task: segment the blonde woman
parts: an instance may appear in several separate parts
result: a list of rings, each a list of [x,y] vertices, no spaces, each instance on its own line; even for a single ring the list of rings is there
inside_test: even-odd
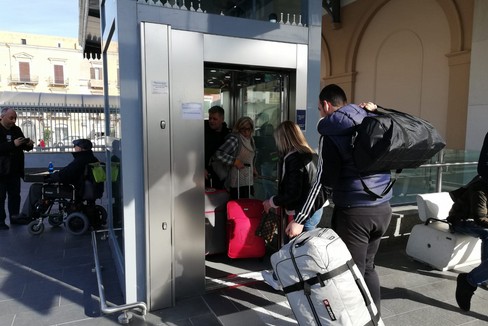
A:
[[[233,128],[232,133],[227,136],[225,142],[215,153],[216,158],[231,167],[227,181],[231,199],[244,198],[249,198],[254,193],[253,182],[254,177],[257,173],[254,164],[256,153],[256,149],[253,137],[254,128],[254,124],[251,118],[245,116],[238,119]]]
[[[308,144],[302,132],[297,124],[291,121],[284,121],[275,129],[274,136],[282,168],[281,169],[281,179],[278,186],[278,193],[263,202],[266,213],[272,208],[276,208],[280,207],[284,209],[288,217],[288,222],[293,221],[295,214],[299,212],[306,200],[313,180],[313,157],[315,154]],[[303,231],[308,231],[314,229],[320,221],[322,217],[323,207],[325,200],[325,195],[323,195],[323,200],[316,203],[320,206],[315,208],[315,212],[304,224]],[[279,290],[280,286],[271,271],[264,271],[263,276],[264,280],[275,289]]]

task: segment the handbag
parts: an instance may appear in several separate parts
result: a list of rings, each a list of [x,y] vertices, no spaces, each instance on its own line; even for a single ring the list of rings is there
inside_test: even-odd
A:
[[[210,167],[211,165],[213,171],[217,176],[219,180],[224,181],[227,177],[230,171],[231,166],[223,163],[223,162],[212,157],[210,161]]]
[[[263,211],[260,223],[255,231],[255,235],[263,238],[266,243],[270,243],[273,239],[275,234],[277,233],[279,222],[279,216],[271,211],[267,213]]]

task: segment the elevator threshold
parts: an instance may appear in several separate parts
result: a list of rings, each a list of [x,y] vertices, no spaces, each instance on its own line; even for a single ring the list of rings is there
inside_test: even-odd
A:
[[[229,259],[226,254],[218,254],[214,255],[206,256],[206,291],[208,292],[224,288],[230,288],[244,286],[262,281],[261,271],[267,269],[271,268],[269,257],[269,254],[260,259],[256,258],[242,259]]]

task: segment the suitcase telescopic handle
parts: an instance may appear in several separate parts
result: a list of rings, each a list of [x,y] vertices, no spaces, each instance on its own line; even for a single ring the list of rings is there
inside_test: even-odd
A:
[[[248,193],[250,197],[251,191],[251,174],[252,176],[251,164],[245,162],[244,167],[248,167],[250,169],[249,172],[249,180],[248,184],[249,188]],[[237,186],[238,198],[240,198],[240,169],[237,169]]]

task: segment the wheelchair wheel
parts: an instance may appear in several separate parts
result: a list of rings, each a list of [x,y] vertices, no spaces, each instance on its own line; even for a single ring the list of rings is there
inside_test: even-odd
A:
[[[96,223],[100,226],[106,225],[107,221],[107,216],[108,216],[107,212],[104,207],[103,207],[99,205],[95,205],[95,218],[94,220],[98,222]]]
[[[44,225],[41,221],[41,223],[36,219],[28,224],[28,232],[32,235],[38,235],[44,232]]]
[[[65,226],[68,231],[69,232],[74,235],[81,235],[85,233],[88,229],[90,225],[87,217],[84,213],[80,212],[73,212],[67,216],[65,222]]]
[[[62,215],[53,215],[48,217],[48,222],[51,226],[55,227],[59,226],[63,223],[63,219]]]

